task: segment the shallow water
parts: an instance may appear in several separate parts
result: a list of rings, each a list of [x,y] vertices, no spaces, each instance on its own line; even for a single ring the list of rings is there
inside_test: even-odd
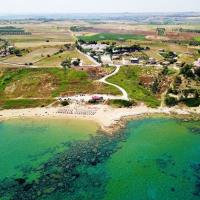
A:
[[[4,153],[0,153],[0,177],[2,180],[0,186],[0,196],[3,199],[41,199],[52,200],[56,199],[75,200],[166,200],[177,200],[181,199],[194,200],[200,199],[200,122],[186,122],[179,120],[164,118],[150,118],[148,119],[138,120],[129,122],[124,130],[122,130],[114,136],[110,137],[97,132],[97,126],[93,123],[73,121],[33,121],[10,121],[0,124],[0,151]],[[3,180],[7,175],[9,178]]]
[[[63,120],[33,120],[13,120],[7,121],[0,123],[0,180],[10,176],[15,175],[20,176],[23,168],[36,167],[42,163],[50,158],[57,153],[62,151],[67,148],[68,142],[72,142],[72,141],[89,139],[90,134],[95,134],[98,127],[94,124],[90,122],[70,120],[67,121]]]
[[[118,200],[125,200],[160,199],[164,200],[171,199],[200,199],[200,197],[192,194],[200,190],[195,188],[200,174],[196,174],[200,171],[198,164],[200,164],[200,125],[198,122],[188,123],[170,119],[145,119],[129,123],[126,132],[130,133],[130,135],[125,143],[121,144],[121,149],[113,155],[107,163],[107,171],[110,175],[110,179],[106,187],[107,194],[104,199],[109,200],[113,199]],[[198,166],[196,172],[192,166]],[[196,129],[196,133],[192,132]]]

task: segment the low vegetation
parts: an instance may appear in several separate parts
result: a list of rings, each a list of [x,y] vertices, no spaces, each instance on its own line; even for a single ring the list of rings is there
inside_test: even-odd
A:
[[[65,100],[63,101],[61,101],[61,105],[64,106],[68,106],[69,105],[69,101]]]
[[[9,105],[20,107],[23,102],[28,106],[33,107],[38,103],[39,106],[44,104],[42,102],[48,100],[46,104],[48,103],[49,99],[53,99],[55,97],[64,95],[68,96],[82,93],[83,94],[89,94],[98,93],[102,94],[105,93],[114,95],[119,94],[119,91],[114,87],[95,82],[93,78],[88,72],[84,71],[80,71],[73,69],[69,69],[65,70],[57,68],[40,68],[36,69],[8,69],[0,70],[0,95],[1,107],[5,108],[5,106],[9,107]],[[26,100],[30,98],[30,101]]]
[[[195,39],[194,37],[195,41],[200,42],[200,37],[195,37]]]
[[[87,31],[89,27],[79,26],[74,26],[70,27],[70,30],[74,32],[78,32]]]
[[[129,101],[118,99],[114,99],[116,100],[109,100],[107,103],[108,105],[119,108],[127,107],[131,107],[137,104],[133,101]]]
[[[66,51],[59,53],[57,53],[49,57],[47,57],[36,63],[38,65],[36,66],[45,67],[56,67],[61,66],[62,62],[67,59],[69,60],[70,59],[75,58],[80,59],[83,63],[85,65],[90,65],[95,64],[91,61],[85,56],[81,54],[76,50],[68,50],[70,51]]]
[[[196,68],[192,65],[185,64],[181,69],[180,72],[175,78],[173,83],[169,89],[168,90],[166,97],[165,102],[167,106],[174,106],[179,104],[183,104],[189,107],[196,107],[200,105],[200,68]]]
[[[28,108],[32,107],[30,108],[39,107],[43,107],[47,106],[55,101],[54,99],[9,99],[7,100],[0,100],[0,105],[1,109],[19,109]]]
[[[147,104],[148,106],[152,107],[156,107],[160,105],[160,101],[158,97],[156,97],[155,93],[154,95],[150,88],[146,87],[140,83],[140,78],[146,74],[146,75],[150,74],[155,75],[157,75],[157,73],[155,69],[154,70],[148,69],[143,69],[140,67],[135,66],[133,67],[129,66],[125,66],[121,68],[118,74],[108,79],[111,82],[115,84],[117,84],[124,88],[128,93],[129,97],[133,100],[139,102],[143,102]]]
[[[2,26],[4,27],[0,27],[0,35],[31,35],[31,34],[30,32],[26,32],[23,28],[19,28],[12,26]]]

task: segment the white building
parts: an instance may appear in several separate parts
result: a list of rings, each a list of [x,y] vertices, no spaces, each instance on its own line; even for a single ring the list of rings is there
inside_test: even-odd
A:
[[[83,44],[82,47],[84,49],[88,49],[98,52],[104,52],[107,47],[109,47],[109,45],[105,44]]]
[[[102,63],[105,64],[113,64],[112,59],[111,61],[111,56],[109,55],[102,55],[101,58]]]

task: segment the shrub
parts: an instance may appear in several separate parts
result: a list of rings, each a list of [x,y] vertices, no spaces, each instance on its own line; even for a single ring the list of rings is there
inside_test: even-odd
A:
[[[184,65],[186,66],[182,67],[180,73],[184,75],[186,77],[190,78],[194,78],[195,76],[192,70],[192,66],[190,65]]]
[[[200,98],[193,98],[189,99],[185,99],[181,102],[185,103],[188,107],[196,107],[200,106]]]
[[[130,107],[134,105],[135,105],[137,104],[133,101],[129,101],[120,99],[116,99],[114,100],[110,100],[108,101],[108,105],[110,105],[116,107],[122,108],[123,107]]]
[[[99,102],[93,99],[92,99],[87,102],[90,104],[98,104]]]
[[[80,59],[74,61],[71,63],[75,66],[79,66],[80,64]]]
[[[165,101],[166,105],[171,107],[177,105],[178,102],[176,98],[172,97],[168,97],[170,96],[166,97]]]
[[[174,82],[175,86],[180,86],[182,84],[182,80],[180,76],[176,76]]]
[[[61,104],[62,106],[66,106],[69,105],[69,102],[66,100],[62,101]]]
[[[64,59],[66,60],[62,61],[61,66],[65,68],[67,67],[71,67],[71,59]]]

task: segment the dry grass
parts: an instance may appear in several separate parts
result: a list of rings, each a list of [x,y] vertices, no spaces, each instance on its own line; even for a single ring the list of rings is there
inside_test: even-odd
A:
[[[67,58],[78,58],[82,60],[84,65],[90,65],[94,64],[94,63],[90,61],[87,57],[81,54],[76,50],[71,50],[73,51],[66,51],[57,55],[54,55],[50,57],[40,61],[40,62],[37,63],[37,66],[42,67],[55,67],[60,66],[61,62]]]
[[[37,41],[33,42],[16,42],[15,45],[17,48],[38,48],[42,46],[46,46],[48,45],[49,47],[62,46],[65,44],[69,43],[67,42],[48,42],[48,43],[44,41]]]
[[[7,59],[4,60],[5,62],[21,64],[30,63],[34,63],[42,59],[45,59],[43,58],[48,56],[46,55],[52,55],[57,52],[58,52],[60,48],[58,47],[42,47],[35,49],[31,50],[31,52],[26,54],[27,55],[21,56],[23,57],[12,56]]]
[[[55,46],[56,45],[61,45],[65,44],[69,42],[74,42],[74,39],[71,33],[68,28],[65,24],[48,23],[38,24],[30,24],[26,23],[28,24],[17,25],[17,24],[14,26],[25,28],[26,31],[32,33],[32,35],[10,35],[2,36],[2,38],[6,39],[12,42],[15,46],[20,48],[37,47],[45,45]],[[49,43],[46,43],[47,40],[49,40]]]

